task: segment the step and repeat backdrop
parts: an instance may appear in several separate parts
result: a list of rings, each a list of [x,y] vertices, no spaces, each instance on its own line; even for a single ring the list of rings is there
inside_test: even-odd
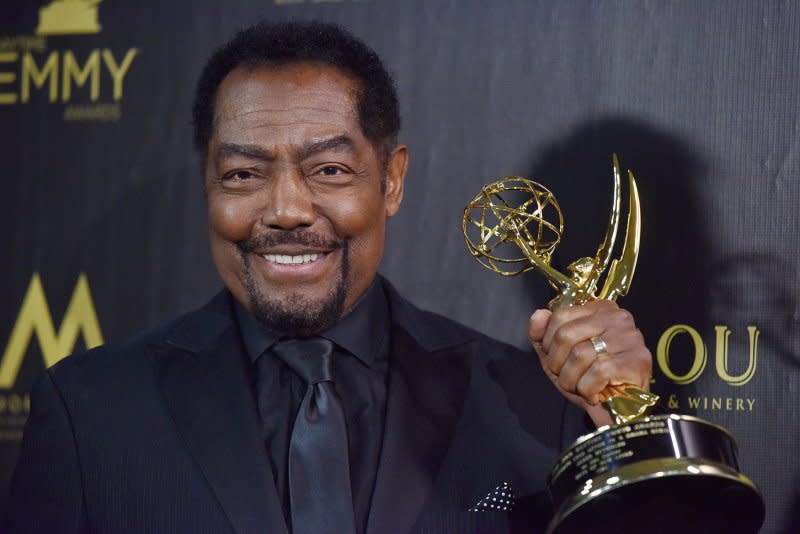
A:
[[[54,0],[4,0],[0,5],[0,231],[4,251],[0,269],[0,486],[5,497],[30,403],[27,389],[41,370],[74,352],[128,336],[202,304],[221,287],[208,254],[202,178],[191,147],[190,108],[194,84],[208,54],[238,29],[259,20],[320,19],[344,25],[379,51],[396,78],[404,120],[401,140],[410,146],[411,162],[403,208],[391,222],[382,272],[416,303],[524,348],[526,318],[552,296],[545,282],[535,273],[504,279],[482,268],[467,252],[460,227],[463,208],[484,184],[506,175],[528,176],[549,186],[564,211],[565,233],[554,263],[562,267],[579,257],[593,254],[603,236],[611,199],[611,153],[635,173],[640,189],[643,218],[642,251],[632,291],[621,303],[635,314],[654,356],[653,385],[668,410],[695,414],[729,428],[739,443],[742,470],[760,486],[768,505],[764,532],[800,530],[800,273],[800,5],[789,1],[323,0]]]

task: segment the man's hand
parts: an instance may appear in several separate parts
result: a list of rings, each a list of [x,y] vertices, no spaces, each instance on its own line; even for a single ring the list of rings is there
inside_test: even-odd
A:
[[[636,327],[633,316],[628,312],[619,308],[614,301],[598,300],[581,305],[562,308],[553,313],[547,310],[538,310],[531,316],[528,326],[528,337],[539,357],[545,372],[560,392],[570,401],[586,410],[596,425],[611,424],[611,417],[600,403],[604,400],[601,393],[607,386],[629,383],[648,390],[652,367],[652,357],[644,342],[642,334]],[[591,339],[598,338],[604,342],[607,352],[597,353]]]

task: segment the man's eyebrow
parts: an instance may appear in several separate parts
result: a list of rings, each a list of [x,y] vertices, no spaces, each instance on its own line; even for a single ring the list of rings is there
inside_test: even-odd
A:
[[[353,150],[355,147],[355,143],[351,138],[343,134],[332,137],[312,142],[301,147],[296,154],[297,161],[301,161],[311,156],[322,152],[341,149]]]
[[[267,162],[271,162],[276,159],[275,154],[256,145],[229,143],[221,143],[217,148],[216,152],[217,158],[221,159],[233,156],[243,156],[248,158]]]

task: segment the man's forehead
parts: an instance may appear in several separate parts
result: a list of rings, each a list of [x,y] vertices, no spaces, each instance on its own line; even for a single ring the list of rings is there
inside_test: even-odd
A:
[[[255,124],[261,122],[272,123],[276,126],[291,124],[300,121],[325,123],[355,120],[356,84],[353,80],[334,67],[312,63],[294,63],[289,65],[277,66],[262,65],[254,67],[240,66],[229,73],[221,84],[215,99],[215,123],[231,121]]]

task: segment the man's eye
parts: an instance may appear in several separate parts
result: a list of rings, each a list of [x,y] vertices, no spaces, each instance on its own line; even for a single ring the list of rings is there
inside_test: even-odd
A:
[[[232,180],[243,181],[253,177],[253,175],[251,172],[244,170],[240,171],[236,171],[227,175],[222,179],[226,180]]]
[[[335,166],[329,165],[330,166],[325,166],[320,169],[320,174],[327,176],[334,176],[339,174],[344,171],[340,168]]]

